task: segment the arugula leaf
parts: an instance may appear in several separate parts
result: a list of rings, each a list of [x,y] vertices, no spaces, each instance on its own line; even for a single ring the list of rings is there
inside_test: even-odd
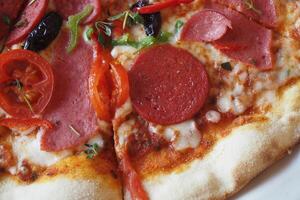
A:
[[[184,22],[180,20],[177,20],[175,26],[175,34],[178,33],[184,24]]]
[[[70,29],[71,33],[71,38],[69,44],[69,46],[67,47],[67,51],[69,54],[72,50],[73,51],[77,44],[78,36],[78,27],[81,21],[92,13],[93,9],[93,6],[91,5],[87,5],[82,11],[74,15],[68,17],[67,26]]]
[[[173,34],[169,32],[160,32],[160,33],[157,38],[157,40],[160,44],[161,43],[169,42],[170,38],[174,35]]]
[[[129,38],[129,34],[128,33],[121,36],[121,37],[115,40],[112,40],[112,46],[121,46],[128,45],[133,47],[138,48],[138,43],[134,41]]]
[[[138,48],[139,50],[153,45],[153,44],[157,43],[157,39],[154,37],[152,36],[148,36],[144,38],[138,42],[139,44],[139,48]]]
[[[112,42],[112,46],[119,46],[128,45],[138,49],[138,51],[144,48],[149,47],[155,44],[164,43],[168,42],[173,35],[172,33],[168,32],[161,32],[157,37],[151,36],[147,36],[142,39],[138,41],[134,41],[129,38],[129,34],[125,34],[116,40],[113,40]]]

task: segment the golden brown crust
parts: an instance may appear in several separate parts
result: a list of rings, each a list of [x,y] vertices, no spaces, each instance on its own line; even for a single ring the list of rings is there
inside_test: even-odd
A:
[[[109,199],[113,200],[118,199],[122,199],[122,190],[120,182],[115,171],[116,168],[109,160],[98,157],[93,160],[86,158],[86,155],[76,155],[65,159],[48,168],[38,179],[31,183],[27,183],[21,182],[16,178],[10,175],[4,175],[0,176],[0,199],[6,199],[17,200],[21,197],[25,200],[51,199],[64,200],[86,200],[101,199],[105,200]]]
[[[145,179],[143,183],[149,194],[151,199],[157,199],[161,198],[166,199],[222,199],[231,195],[237,192],[256,176],[276,161],[283,157],[291,148],[299,142],[300,138],[300,81],[297,81],[285,88],[284,92],[278,97],[271,110],[264,115],[269,120],[260,122],[253,122],[240,126],[234,128],[230,134],[223,139],[219,140],[210,152],[201,159],[196,159],[188,164],[184,164],[184,170],[176,171],[169,173],[163,173],[150,176]],[[172,194],[167,191],[174,191]]]

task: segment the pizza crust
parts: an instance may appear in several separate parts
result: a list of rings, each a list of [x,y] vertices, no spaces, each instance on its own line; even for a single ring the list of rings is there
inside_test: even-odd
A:
[[[273,105],[273,109],[264,115],[268,118],[266,121],[255,122],[234,128],[230,134],[217,142],[211,151],[202,159],[198,159],[168,173],[153,175],[144,179],[143,182],[145,189],[149,195],[150,199],[162,199],[167,200],[186,199],[223,199],[237,192],[256,176],[273,163],[284,156],[288,150],[298,143],[300,139],[300,80],[291,85],[286,86],[282,95],[278,96],[276,101]]]
[[[35,182],[27,184],[25,183],[20,183],[14,176],[7,175],[0,177],[0,200],[20,200],[18,199],[27,200],[73,200],[115,200],[122,199],[122,191],[119,179],[113,176],[110,171],[106,171],[106,167],[114,168],[103,159],[97,160],[89,160],[84,156],[73,156],[73,157],[65,159],[46,170],[43,176],[39,177]],[[105,167],[98,168],[99,164]]]

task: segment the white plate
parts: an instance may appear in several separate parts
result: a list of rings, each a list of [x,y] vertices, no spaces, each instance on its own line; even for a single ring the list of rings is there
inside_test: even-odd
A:
[[[298,145],[291,154],[275,164],[270,168],[269,168],[254,180],[232,199],[241,200],[300,200],[300,146]]]

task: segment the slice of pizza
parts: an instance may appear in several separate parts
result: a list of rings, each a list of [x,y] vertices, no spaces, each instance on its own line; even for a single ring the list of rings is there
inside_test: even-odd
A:
[[[86,39],[87,24],[94,22],[102,17],[102,12],[105,13],[105,7],[100,10],[100,1],[60,1],[36,0],[26,2],[20,14],[15,13],[23,1],[0,1],[0,14],[10,18],[11,26],[9,35],[4,35],[7,39],[4,50],[0,55],[0,189],[0,200],[13,199],[17,200],[50,199],[64,200],[83,199],[122,199],[122,189],[117,168],[117,162],[114,152],[111,127],[109,122],[99,120],[89,97],[89,79],[94,57],[98,53],[91,42]],[[0,23],[1,35],[4,27]]]
[[[77,199],[83,200],[106,199],[224,199],[237,192],[262,171],[289,152],[291,148],[299,142],[299,96],[300,6],[298,1],[260,0],[176,0],[155,1],[141,0],[136,1],[102,0],[41,0],[0,2],[0,14],[7,23],[9,18],[11,23],[0,24],[0,28],[6,31],[0,37],[6,46],[0,56],[0,199],[56,199],[60,200]]]
[[[130,6],[121,19],[127,24],[125,33],[113,40],[112,57],[120,62],[128,72],[129,97],[124,105],[117,109],[113,121],[115,147],[123,177],[125,199],[223,199],[232,195],[244,187],[247,183],[277,160],[285,156],[300,139],[299,124],[300,120],[299,99],[300,83],[298,78],[300,58],[299,28],[300,12],[299,1],[282,2],[273,0],[263,1],[238,1],[225,0],[203,1],[160,1],[156,2],[140,1]],[[122,13],[109,19],[119,21]],[[136,11],[140,14],[142,23],[134,15]]]

